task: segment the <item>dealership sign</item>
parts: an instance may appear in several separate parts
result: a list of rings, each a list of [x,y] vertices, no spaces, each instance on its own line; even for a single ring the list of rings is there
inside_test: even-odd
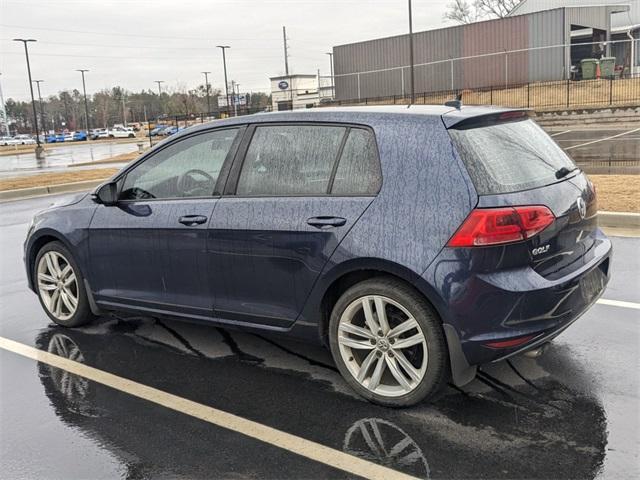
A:
[[[284,90],[288,89],[289,88],[289,84],[287,81],[283,80],[278,83],[278,85],[279,89]]]

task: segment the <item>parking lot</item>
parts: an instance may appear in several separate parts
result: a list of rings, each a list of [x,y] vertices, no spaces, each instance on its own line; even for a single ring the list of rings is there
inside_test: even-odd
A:
[[[614,238],[613,277],[603,299],[555,341],[542,357],[535,359],[520,357],[483,368],[475,381],[461,389],[449,386],[437,402],[398,411],[376,406],[357,398],[339,376],[327,350],[284,339],[168,320],[103,318],[93,326],[71,330],[52,325],[27,285],[22,263],[22,245],[31,215],[62,197],[50,197],[0,204],[0,313],[1,451],[2,478],[204,478],[332,478],[355,477],[388,478],[402,474],[423,478],[631,478],[637,474],[640,437],[639,387],[640,295],[638,284],[640,238]],[[57,364],[59,356],[74,361]]]
[[[549,132],[559,145],[565,149],[579,165],[589,173],[596,174],[640,174],[640,128],[614,128],[606,126],[599,128],[565,128],[555,129]]]

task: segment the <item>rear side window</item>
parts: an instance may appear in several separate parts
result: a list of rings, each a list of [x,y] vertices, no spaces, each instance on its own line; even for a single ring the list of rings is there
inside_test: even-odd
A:
[[[574,163],[562,149],[532,120],[523,120],[471,128],[448,130],[454,143],[470,175],[479,194],[492,194],[507,193],[541,187],[557,182],[556,172],[564,167],[570,170],[576,168]]]
[[[379,191],[382,179],[375,139],[370,131],[357,128],[351,129],[343,150],[333,183],[332,194],[341,195],[364,195],[375,194]]]
[[[346,129],[346,127],[297,125],[281,125],[277,126],[257,126],[245,157],[239,178],[236,193],[240,195],[310,195],[327,193],[333,167],[337,158]]]

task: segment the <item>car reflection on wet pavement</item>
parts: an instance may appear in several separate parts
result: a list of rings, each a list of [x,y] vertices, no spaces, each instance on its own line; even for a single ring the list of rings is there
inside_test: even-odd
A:
[[[231,332],[204,326],[141,318],[123,320],[111,319],[81,330],[70,330],[52,326],[37,337],[37,348],[198,401],[222,408],[232,399],[234,413],[275,426],[285,426],[287,431],[420,478],[473,478],[480,472],[491,472],[491,478],[593,478],[603,462],[607,426],[603,409],[594,400],[561,384],[535,360],[520,358],[484,369],[470,388],[449,388],[435,404],[409,410],[390,410],[369,404],[350,394],[324,349],[238,332]],[[175,445],[184,432],[167,433],[162,420],[139,414],[136,407],[119,398],[121,394],[109,388],[42,363],[39,367],[40,379],[58,417],[116,454],[127,452],[120,460],[125,465],[135,458],[134,470],[143,465],[156,471],[189,477],[215,471],[217,476],[228,475],[211,455],[181,457],[179,463],[152,447],[146,439],[164,435],[166,444]],[[205,436],[191,441],[215,449],[216,439]],[[547,355],[563,357],[562,350],[551,348]],[[308,406],[310,415],[297,415]],[[208,459],[213,462],[208,471],[205,466]],[[277,392],[288,392],[285,400]],[[256,403],[261,404],[261,412],[256,412]],[[318,404],[324,408],[313,412]],[[266,410],[269,419],[261,417]]]

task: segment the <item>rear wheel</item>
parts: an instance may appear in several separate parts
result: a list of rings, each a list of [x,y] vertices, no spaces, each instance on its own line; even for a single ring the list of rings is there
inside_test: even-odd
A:
[[[375,403],[395,407],[402,407],[415,404],[427,398],[434,398],[446,381],[448,370],[448,354],[440,322],[436,314],[421,295],[403,282],[390,278],[376,278],[359,283],[345,292],[336,303],[331,316],[329,337],[332,354],[340,372],[353,389],[363,397]]]
[[[60,325],[70,327],[80,326],[96,318],[91,312],[81,272],[71,254],[61,242],[51,242],[42,247],[36,258],[34,275],[38,296],[45,311],[51,320]]]

